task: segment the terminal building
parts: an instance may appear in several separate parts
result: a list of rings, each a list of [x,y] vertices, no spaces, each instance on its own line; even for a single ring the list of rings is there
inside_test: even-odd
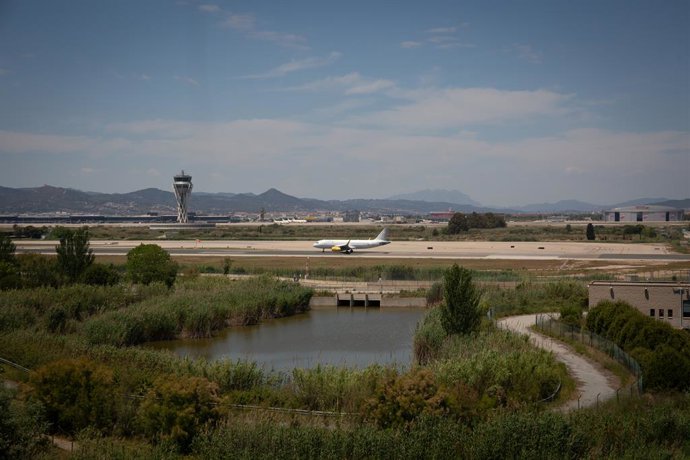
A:
[[[638,282],[594,281],[588,285],[589,295],[589,308],[595,307],[599,302],[606,300],[626,302],[642,313],[657,320],[666,322],[675,328],[690,330],[690,283],[668,282]]]
[[[622,222],[626,223],[647,222],[667,222],[682,221],[684,217],[684,210],[671,207],[651,205],[641,205],[639,206],[622,207],[612,209],[605,212],[604,220],[608,222]]]

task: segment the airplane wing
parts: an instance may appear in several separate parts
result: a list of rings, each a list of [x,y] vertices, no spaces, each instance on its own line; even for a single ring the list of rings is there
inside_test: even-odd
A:
[[[344,245],[334,245],[331,249],[331,251],[336,252],[341,252],[347,254],[353,253],[353,249],[350,245],[350,241],[352,240],[348,240]]]

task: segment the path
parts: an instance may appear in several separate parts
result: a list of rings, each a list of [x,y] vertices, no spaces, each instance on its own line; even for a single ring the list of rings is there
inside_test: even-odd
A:
[[[514,316],[499,320],[499,325],[515,332],[528,335],[536,345],[554,353],[557,359],[565,363],[569,373],[576,380],[578,393],[580,394],[579,407],[586,407],[596,405],[598,400],[603,401],[615,396],[616,390],[608,381],[607,377],[601,372],[593,362],[577,354],[564,344],[547,336],[532,331],[529,327],[535,324],[535,314]],[[578,409],[578,400],[574,399],[563,405],[561,409],[567,411]]]

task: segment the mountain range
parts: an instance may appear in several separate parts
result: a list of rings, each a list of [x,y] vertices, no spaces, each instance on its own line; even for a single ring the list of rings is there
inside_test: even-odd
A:
[[[643,204],[656,204],[690,209],[690,199],[678,200],[668,200],[664,198],[648,198],[605,206],[571,200],[505,208],[483,206],[459,191],[429,190],[382,199],[323,200],[294,197],[272,188],[261,194],[245,193],[211,193],[193,192],[190,202],[190,211],[200,214],[216,214],[223,215],[238,212],[257,213],[261,211],[290,213],[303,212],[319,212],[355,210],[373,213],[418,215],[449,210],[464,212],[538,213],[592,212],[615,207]],[[174,193],[154,188],[149,188],[128,193],[114,194],[82,191],[45,185],[37,188],[16,188],[0,187],[0,214],[42,213],[56,213],[118,215],[134,215],[155,212],[162,214],[173,214],[177,211]]]

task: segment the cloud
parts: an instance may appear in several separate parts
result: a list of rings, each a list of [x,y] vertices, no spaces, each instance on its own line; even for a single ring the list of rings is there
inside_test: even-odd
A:
[[[432,34],[451,34],[456,32],[458,28],[454,27],[439,27],[437,28],[433,28],[426,31],[427,33]]]
[[[370,94],[389,89],[395,88],[395,82],[383,79],[374,79],[363,77],[357,72],[351,72],[351,73],[335,77],[328,77],[323,79],[312,81],[300,86],[288,88],[286,89],[290,91],[322,91],[337,90],[342,91],[347,95],[353,95]]]
[[[409,49],[417,48],[422,46],[422,43],[417,41],[402,41],[400,45],[402,48]]]
[[[75,153],[86,153],[97,152],[106,154],[122,152],[132,147],[130,140],[119,137],[111,137],[75,136],[57,135],[7,131],[0,131],[0,154],[20,155],[38,153],[57,155]]]
[[[223,26],[228,27],[235,30],[244,32],[249,31],[254,31],[255,27],[255,19],[253,15],[247,14],[229,14],[226,18],[222,23]]]
[[[225,122],[196,122],[169,120],[148,120],[108,125],[104,136],[66,136],[0,131],[0,155],[16,155],[6,160],[16,167],[25,155],[27,164],[35,164],[35,154],[63,155],[66,163],[76,155],[101,155],[117,163],[108,169],[115,175],[136,163],[143,172],[167,164],[191,164],[197,173],[225,172],[234,190],[245,191],[287,186],[284,192],[323,199],[325,194],[349,198],[379,196],[381,190],[396,191],[404,184],[407,189],[438,187],[451,188],[462,182],[464,191],[486,202],[500,203],[573,197],[601,202],[648,194],[677,195],[687,189],[687,170],[672,152],[689,153],[690,133],[671,131],[635,133],[589,128],[570,129],[544,136],[527,136],[520,140],[489,140],[481,132],[417,133],[402,124],[396,127],[369,125],[363,126],[332,124],[322,121],[312,123],[283,119],[244,119]],[[357,164],[365,160],[368,167],[357,172],[357,189],[352,189],[352,176],[345,174],[319,174],[335,165]],[[518,104],[543,95],[506,95],[507,99]],[[558,103],[530,103],[547,109],[531,111],[542,113]],[[0,176],[7,184],[9,172],[3,171]],[[520,123],[518,114],[510,114],[510,119]],[[228,192],[226,182],[215,186]],[[445,93],[441,91],[430,95],[438,97]],[[389,173],[394,163],[395,174]]]
[[[186,76],[174,76],[174,79],[189,86],[199,86],[199,82],[196,80],[190,77]]]
[[[353,86],[345,91],[345,94],[350,95],[365,94],[369,94],[392,88],[396,85],[394,82],[389,80],[379,79],[369,82],[364,82],[355,86]]]
[[[222,28],[227,28],[243,34],[249,38],[272,42],[280,46],[304,50],[309,49],[306,38],[300,35],[261,29],[257,25],[256,17],[250,13],[238,13],[226,10],[215,4],[202,4],[197,7],[202,12],[222,17],[220,24]]]
[[[514,44],[507,49],[510,51],[520,59],[533,63],[538,64],[542,62],[542,54],[533,48],[529,45],[523,44]]]
[[[426,30],[425,32],[428,36],[420,40],[412,40],[404,41],[400,44],[402,48],[410,49],[419,48],[425,45],[430,45],[437,49],[473,48],[477,46],[473,44],[461,41],[457,36],[458,27],[438,27]]]
[[[221,9],[218,5],[212,4],[202,4],[198,7],[200,11],[201,11],[209,13],[217,13],[221,11]]]
[[[331,52],[329,55],[323,58],[311,57],[299,60],[293,60],[270,70],[264,73],[252,75],[248,75],[240,78],[251,79],[263,79],[281,77],[293,72],[330,65],[339,59],[343,55],[339,52]]]
[[[557,115],[567,113],[569,109],[565,105],[572,96],[546,90],[526,91],[512,91],[489,88],[460,88],[440,89],[430,88],[425,90],[409,91],[400,90],[393,95],[404,98],[410,101],[394,108],[378,112],[356,120],[352,120],[353,123],[371,124],[395,129],[436,130],[451,128],[461,128],[466,125],[494,124],[511,120],[521,121],[528,117]]]

